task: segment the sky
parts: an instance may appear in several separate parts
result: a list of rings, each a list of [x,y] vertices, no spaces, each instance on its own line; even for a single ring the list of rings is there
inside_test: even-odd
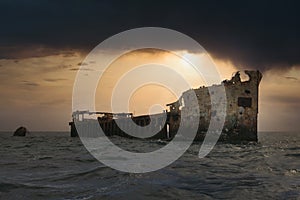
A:
[[[300,16],[299,11],[300,5],[299,1],[146,1],[82,1],[78,0],[70,1],[4,1],[0,1],[0,89],[1,93],[0,104],[0,130],[11,131],[22,125],[33,131],[45,131],[68,130],[68,123],[71,119],[72,105],[72,90],[77,71],[89,52],[101,42],[111,36],[130,29],[142,27],[160,27],[172,29],[183,33],[191,37],[204,47],[214,61],[223,79],[230,79],[233,72],[246,69],[258,69],[264,74],[260,86],[259,111],[259,122],[258,126],[260,131],[300,131],[299,121],[300,117]],[[154,56],[150,53],[144,52],[138,55],[140,60],[165,59],[167,55]],[[132,102],[152,99],[137,91]],[[175,97],[171,94],[156,98],[162,102],[171,100]],[[98,91],[97,101],[99,109],[106,109],[101,107],[101,100],[106,97]],[[123,63],[130,65],[130,59],[135,59],[134,55],[130,55],[123,59]],[[132,112],[144,112],[143,108],[133,108],[135,103],[131,103]],[[174,51],[186,51],[179,46],[175,44]],[[158,86],[152,93],[164,94]],[[152,89],[144,87],[145,92]],[[154,102],[150,101],[144,107]],[[115,72],[119,70],[115,65]]]

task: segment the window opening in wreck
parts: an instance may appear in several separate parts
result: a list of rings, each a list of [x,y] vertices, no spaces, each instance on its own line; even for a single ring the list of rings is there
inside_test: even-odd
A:
[[[169,130],[170,130],[169,124],[167,124],[167,129],[166,134],[168,135],[166,135],[168,139],[170,138],[170,134]]]
[[[184,102],[184,99],[182,97],[181,100],[181,107],[184,107],[185,106]]]
[[[238,106],[247,107],[251,107],[252,105],[252,98],[246,97],[238,97]]]

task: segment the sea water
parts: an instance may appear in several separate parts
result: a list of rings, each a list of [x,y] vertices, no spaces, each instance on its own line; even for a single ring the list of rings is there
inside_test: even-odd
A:
[[[259,143],[253,144],[217,144],[209,155],[201,159],[197,157],[200,143],[194,143],[180,159],[163,169],[153,172],[141,174],[124,173],[110,168],[104,165],[91,156],[82,144],[79,138],[71,138],[67,132],[34,132],[25,137],[12,137],[12,133],[2,132],[0,136],[0,199],[7,199],[295,199],[300,198],[300,133],[268,132],[259,132]],[[127,150],[148,152],[163,147],[167,143],[159,140],[135,140],[117,137],[111,137],[111,141]]]

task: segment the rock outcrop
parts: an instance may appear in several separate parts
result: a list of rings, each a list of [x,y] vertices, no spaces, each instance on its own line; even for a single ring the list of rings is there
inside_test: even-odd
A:
[[[17,129],[16,130],[13,135],[14,136],[27,136],[25,135],[29,132],[28,131],[25,127],[20,126],[22,127],[20,127]]]

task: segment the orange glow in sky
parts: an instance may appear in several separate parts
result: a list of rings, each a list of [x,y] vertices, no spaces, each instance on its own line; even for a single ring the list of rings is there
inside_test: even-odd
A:
[[[84,58],[81,53],[76,53],[72,54],[63,54],[49,56],[20,59],[0,59],[0,89],[1,93],[0,104],[1,113],[0,117],[1,127],[4,130],[12,130],[21,125],[27,126],[31,130],[69,130],[68,123],[71,119],[72,91],[77,70]],[[259,130],[299,130],[298,119],[300,104],[300,86],[299,82],[300,78],[300,70],[296,67],[284,72],[279,72],[274,70],[270,70],[263,73],[263,77],[260,87],[259,110]],[[110,107],[108,103],[111,95],[112,90],[119,77],[128,70],[145,63],[152,62],[163,63],[175,68],[189,78],[195,87],[198,87],[205,84],[205,81],[198,79],[194,75],[189,69],[187,64],[178,57],[171,53],[159,51],[157,52],[144,51],[140,52],[133,52],[120,58],[113,62],[100,81],[96,95],[96,106],[97,110],[109,111]],[[129,101],[129,109],[136,114],[148,113],[152,104],[163,105],[154,107],[151,112],[159,112],[159,109],[163,109],[165,104],[176,100],[176,97],[168,90],[157,85],[147,85],[135,91]],[[233,73],[241,69],[236,68],[230,60],[222,60],[213,58],[222,79],[230,79]],[[196,55],[182,51],[184,57],[191,59]],[[106,89],[101,90],[101,83]],[[165,78],[171,78],[167,74]]]

